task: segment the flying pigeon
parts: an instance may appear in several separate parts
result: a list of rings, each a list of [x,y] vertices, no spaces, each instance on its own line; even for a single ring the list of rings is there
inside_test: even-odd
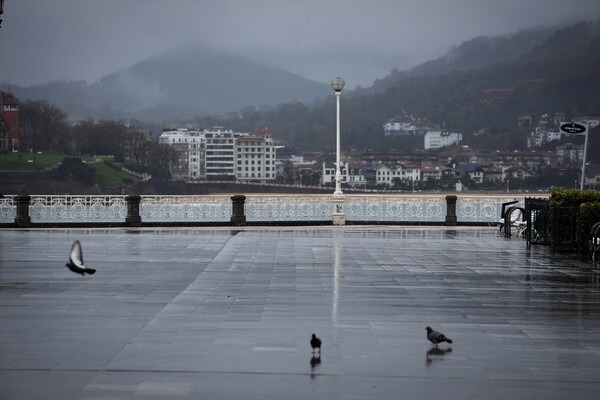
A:
[[[94,274],[97,270],[85,267],[82,254],[82,250],[80,242],[78,240],[73,243],[70,253],[69,257],[69,261],[66,265],[70,270],[83,276],[86,274]]]
[[[313,332],[310,342],[311,345],[314,353],[316,349],[318,349],[320,355],[321,349],[321,339],[319,339]]]
[[[445,335],[432,329],[430,326],[426,327],[427,335],[428,340],[432,343],[437,346],[437,344],[444,342],[451,343],[453,343],[453,341],[445,336]]]

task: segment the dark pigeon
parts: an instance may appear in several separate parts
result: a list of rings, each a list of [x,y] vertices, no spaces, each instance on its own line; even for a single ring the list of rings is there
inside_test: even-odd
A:
[[[437,346],[437,344],[445,342],[449,343],[453,343],[453,341],[445,336],[445,335],[439,332],[434,330],[430,327],[426,327],[427,335],[428,340],[432,343]]]
[[[320,354],[321,350],[321,341],[313,332],[312,337],[310,343],[312,347],[314,353],[316,349],[318,349]]]
[[[69,261],[66,265],[71,271],[82,275],[83,276],[86,274],[94,274],[97,270],[85,267],[82,254],[82,250],[81,245],[79,241],[75,241],[72,246],[69,257]]]

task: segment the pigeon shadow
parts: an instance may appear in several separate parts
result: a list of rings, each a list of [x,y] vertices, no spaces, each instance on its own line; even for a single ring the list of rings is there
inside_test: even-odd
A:
[[[452,348],[450,347],[446,349],[442,349],[438,347],[433,347],[427,351],[426,354],[426,365],[429,366],[435,361],[439,361],[443,359],[444,356],[448,353],[452,352]]]
[[[316,374],[315,373],[316,368],[321,364],[321,357],[319,353],[319,355],[315,355],[313,354],[310,360],[311,372],[311,379],[315,378]]]

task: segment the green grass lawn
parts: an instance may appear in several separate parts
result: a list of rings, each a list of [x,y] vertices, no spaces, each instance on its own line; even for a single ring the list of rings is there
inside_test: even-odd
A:
[[[7,154],[0,154],[0,170],[10,170],[21,171],[25,170],[32,171],[42,171],[47,168],[53,167],[59,163],[66,157],[74,157],[65,154],[45,153],[40,154],[36,153],[9,153]],[[97,171],[94,183],[105,185],[111,185],[124,184],[123,179],[127,178],[134,182],[138,182],[140,179],[123,172],[117,171],[106,164],[104,160],[95,163],[92,158],[86,157],[80,157],[87,165],[93,168]]]
[[[44,169],[56,165],[65,158],[65,154],[44,153],[40,154],[34,153],[7,153],[3,154],[0,154],[0,170],[28,170],[35,171]]]
[[[103,161],[97,163],[87,162],[87,165],[96,169],[96,173],[95,182],[102,185],[113,185],[124,184],[123,179],[128,178],[135,182],[141,181],[140,179],[123,172],[117,171],[106,164],[103,159]]]

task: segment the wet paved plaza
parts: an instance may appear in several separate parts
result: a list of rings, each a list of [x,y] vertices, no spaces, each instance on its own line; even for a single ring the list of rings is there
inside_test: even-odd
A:
[[[495,228],[462,228],[354,227],[308,228],[180,229],[147,229],[0,230],[0,399],[364,399],[368,398],[513,399],[596,399],[600,390],[600,267],[578,257],[552,254],[547,247],[528,247],[522,239],[501,237]],[[86,265],[99,270],[95,275],[82,277],[64,267],[72,241],[82,242]],[[430,325],[455,341],[433,348],[426,339],[425,327]],[[309,339],[313,332],[323,339],[321,358],[312,357]]]

